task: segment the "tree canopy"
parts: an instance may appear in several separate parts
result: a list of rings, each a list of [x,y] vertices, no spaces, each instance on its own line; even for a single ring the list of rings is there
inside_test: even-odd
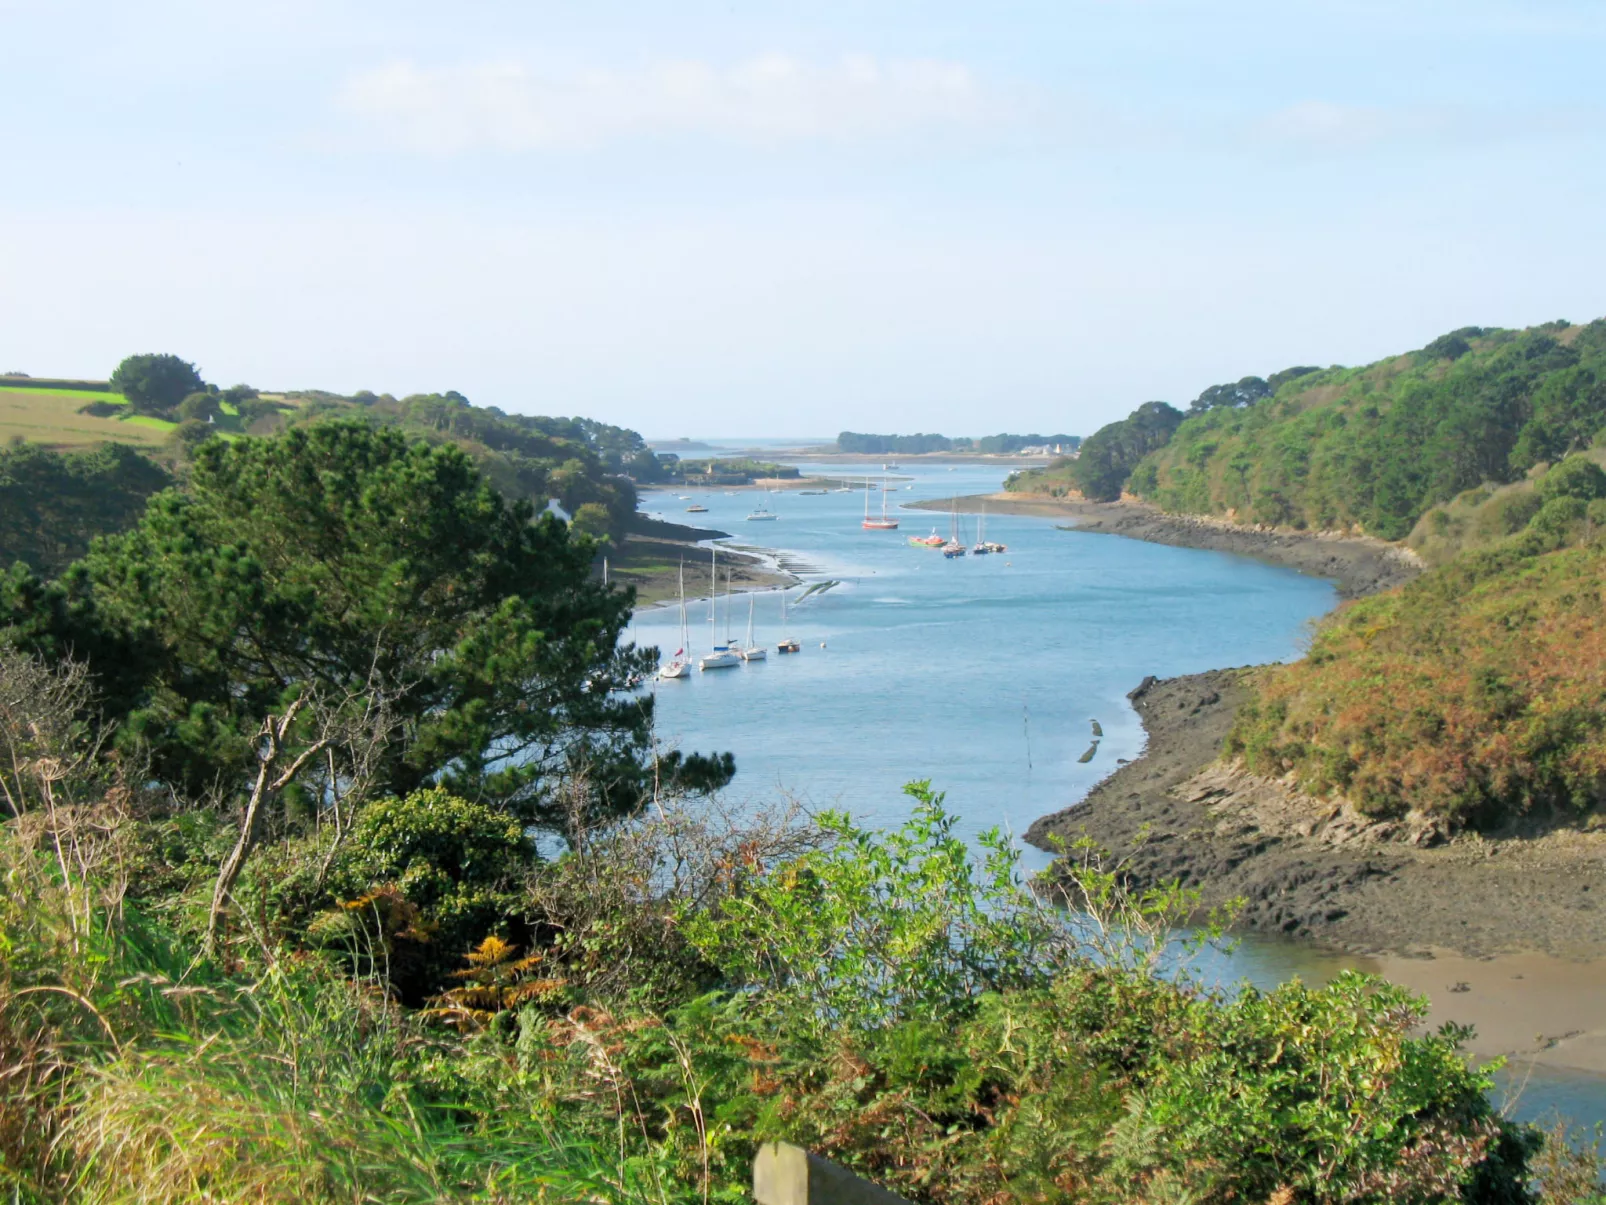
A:
[[[1553,323],[1519,332],[1466,327],[1435,340],[1420,351],[1354,369],[1334,368],[1281,378],[1274,395],[1247,406],[1216,406],[1192,412],[1163,451],[1155,452],[1132,480],[1132,491],[1172,511],[1233,514],[1255,522],[1318,528],[1355,525],[1387,539],[1403,538],[1426,510],[1480,484],[1518,481],[1529,469],[1586,447],[1606,426],[1606,319],[1581,326]]]
[[[34,444],[22,444],[0,450],[0,568],[21,559],[34,571],[51,577],[87,552],[92,538],[127,528],[141,512],[148,497],[173,483],[167,472],[126,445],[107,444],[85,451],[62,453]]]
[[[122,393],[137,410],[156,414],[165,414],[175,408],[190,394],[205,390],[206,386],[193,364],[171,354],[138,354],[124,358],[110,377],[111,390]]]
[[[45,653],[87,655],[124,742],[144,746],[158,775],[198,794],[218,782],[235,782],[251,767],[253,731],[287,699],[315,690],[331,697],[384,691],[402,720],[403,738],[387,753],[382,787],[402,793],[436,781],[537,822],[556,823],[567,804],[559,791],[583,780],[589,803],[606,810],[630,809],[650,781],[651,700],[617,690],[649,671],[656,657],[618,642],[631,616],[632,593],[590,580],[593,544],[524,501],[506,502],[461,450],[356,422],[325,422],[266,439],[212,440],[197,446],[188,488],[157,494],[133,529],[100,542],[54,586],[14,573],[2,593],[14,639]],[[734,770],[727,756],[661,760],[657,773],[695,788],[721,784]]]
[[[1082,443],[1079,456],[1070,467],[1071,480],[1084,496],[1093,501],[1111,501],[1120,498],[1124,486],[1133,469],[1146,454],[1165,445],[1183,420],[1183,414],[1163,401],[1152,401],[1143,404],[1124,420],[1106,425]]]

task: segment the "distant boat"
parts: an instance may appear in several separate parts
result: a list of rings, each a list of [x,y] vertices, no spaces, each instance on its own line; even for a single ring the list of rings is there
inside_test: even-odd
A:
[[[689,676],[691,667],[687,652],[689,640],[684,581],[684,560],[680,565],[679,583],[680,646],[671,660],[659,670],[659,677],[666,679],[679,679]]]
[[[971,549],[971,553],[978,556],[991,554],[994,550],[993,545],[985,540],[986,504],[983,500],[977,530],[977,541]]]
[[[945,541],[937,532],[934,527],[930,534],[924,537],[909,537],[909,544],[913,546],[939,549],[944,546]]]
[[[809,496],[824,495],[830,492],[821,488],[815,490],[801,490],[796,492],[801,496]]]
[[[686,508],[686,513],[707,513],[707,508],[702,505],[694,503]]]
[[[756,642],[754,633],[755,619],[755,596],[750,592],[749,597],[749,620],[745,644],[739,651],[743,660],[749,662],[765,660],[767,655],[764,647]]]
[[[797,653],[801,651],[801,644],[797,639],[786,633],[788,628],[787,617],[787,591],[784,587],[781,592],[781,623],[783,636],[777,645],[777,652],[783,654]]]
[[[773,512],[769,510],[766,503],[762,501],[746,517],[747,521],[773,521],[778,518]]]
[[[716,633],[717,576],[717,546],[712,546],[709,611],[708,616],[711,646],[711,652],[699,659],[698,666],[701,671],[739,666],[741,662],[739,655],[731,648],[728,635],[724,643],[718,643]],[[727,628],[729,612],[729,590],[727,590]]]
[[[958,539],[957,497],[951,502],[951,529],[949,539],[940,547],[945,558],[952,559],[964,556],[966,552],[965,545]]]
[[[862,527],[867,530],[896,530],[899,526],[899,521],[894,518],[889,518],[886,512],[886,503],[885,490],[883,489],[881,501],[881,513],[879,518],[872,517],[869,509],[870,483],[867,477],[865,492],[865,503]]]

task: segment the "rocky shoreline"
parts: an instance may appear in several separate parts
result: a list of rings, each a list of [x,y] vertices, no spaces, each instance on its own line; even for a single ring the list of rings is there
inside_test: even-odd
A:
[[[1561,829],[1529,837],[1424,839],[1401,824],[1371,822],[1332,803],[1308,798],[1283,781],[1259,778],[1219,761],[1219,751],[1246,692],[1243,670],[1219,670],[1161,681],[1147,680],[1129,695],[1149,737],[1144,754],[1101,783],[1081,803],[1034,822],[1025,839],[1043,848],[1086,835],[1113,855],[1135,886],[1175,880],[1200,890],[1206,908],[1240,897],[1246,902],[1237,926],[1245,931],[1306,939],[1357,954],[1423,956],[1450,950],[1474,959],[1527,950],[1572,959],[1602,956],[1606,933],[1606,834]]]
[[[1117,535],[1163,544],[1218,551],[1251,557],[1333,581],[1341,599],[1357,598],[1406,583],[1426,567],[1413,552],[1374,538],[1327,532],[1307,532],[1241,525],[1212,517],[1169,514],[1145,503],[1126,501],[1103,503],[1004,493],[914,503],[912,508],[946,512],[956,505],[964,513],[1017,514],[1063,518],[1077,531]]]

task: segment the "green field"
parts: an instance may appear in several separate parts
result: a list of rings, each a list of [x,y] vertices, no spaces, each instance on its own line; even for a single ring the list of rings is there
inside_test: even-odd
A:
[[[74,447],[109,441],[147,447],[162,445],[174,424],[142,416],[99,418],[77,412],[85,403],[98,401],[123,406],[128,404],[120,394],[82,390],[45,390],[0,385],[0,440],[9,440],[15,437],[55,447]]]

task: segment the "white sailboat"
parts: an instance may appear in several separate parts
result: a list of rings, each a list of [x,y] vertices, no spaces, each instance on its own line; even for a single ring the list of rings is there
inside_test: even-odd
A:
[[[698,666],[701,671],[734,667],[740,664],[740,657],[731,647],[728,639],[723,643],[718,643],[716,629],[717,585],[717,546],[713,546],[711,553],[710,593],[708,618],[711,647],[711,652],[698,659]]]
[[[740,654],[743,660],[749,662],[766,660],[767,654],[766,649],[755,640],[755,596],[750,592],[749,597],[749,619],[745,643],[740,650]]]
[[[781,600],[781,624],[783,635],[777,646],[778,653],[783,654],[797,653],[801,651],[801,642],[788,633],[787,608],[787,591],[784,587],[780,592]]]
[[[689,636],[684,583],[684,560],[680,565],[679,585],[680,646],[671,660],[660,669],[659,676],[665,679],[678,679],[688,677],[691,670],[691,664],[689,658]]]

